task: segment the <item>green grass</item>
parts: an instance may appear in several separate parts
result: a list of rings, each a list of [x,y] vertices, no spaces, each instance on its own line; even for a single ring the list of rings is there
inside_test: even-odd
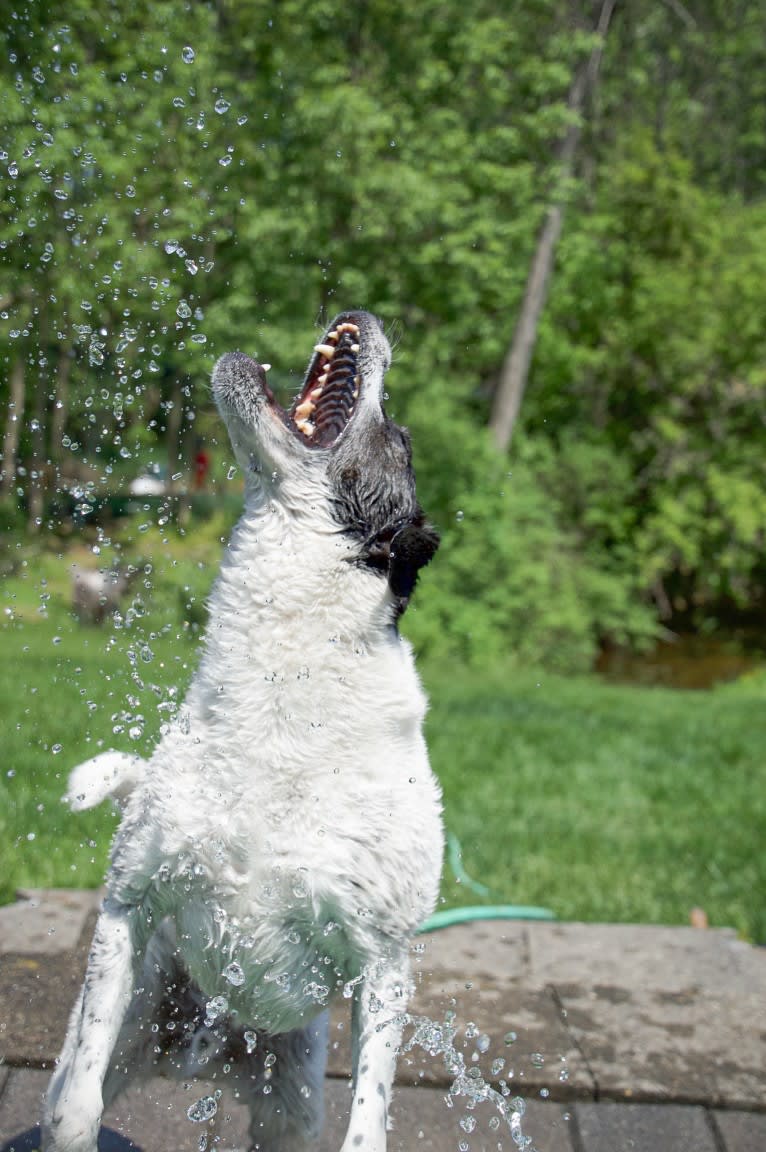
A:
[[[433,704],[427,727],[432,760],[443,782],[447,824],[462,843],[464,869],[508,902],[546,905],[561,919],[685,923],[693,906],[704,907],[712,924],[733,926],[750,939],[766,942],[766,692],[761,677],[704,693],[607,685],[593,678],[566,678],[496,671],[455,675],[433,670],[426,677]],[[444,895],[452,902],[460,890],[448,882]]]
[[[498,668],[484,670],[425,666],[422,670],[432,700],[427,730],[433,763],[443,783],[447,826],[461,841],[466,872],[490,887],[493,901],[546,905],[561,919],[685,923],[692,906],[704,907],[713,925],[732,925],[750,940],[766,941],[766,693],[762,677],[703,694],[614,686],[587,677],[570,679]],[[66,611],[67,580],[64,559],[45,554],[2,586],[0,605],[14,612],[0,631],[0,678],[5,756],[0,775],[0,901],[23,885],[96,885],[102,880],[115,821],[108,805],[84,814],[70,815],[60,802],[69,768],[102,747],[149,749],[172,702],[190,679],[197,643],[183,626],[185,587],[209,580],[208,565],[170,541],[152,609],[117,630],[81,628]],[[448,904],[481,902],[447,874],[443,897]]]

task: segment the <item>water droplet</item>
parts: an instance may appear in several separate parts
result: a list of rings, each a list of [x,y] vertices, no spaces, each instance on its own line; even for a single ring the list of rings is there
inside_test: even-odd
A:
[[[237,118],[237,123],[240,127],[247,123],[248,118],[246,115],[242,115]]]
[[[506,1045],[510,1045],[516,1042],[517,1038],[517,1033],[514,1031],[510,1031],[505,1034],[504,1038],[504,1042]]]
[[[199,333],[195,333],[191,338],[194,343],[202,345],[206,343],[207,338],[205,334]]]
[[[205,1025],[209,1027],[218,1019],[228,1011],[228,1000],[223,996],[216,996],[206,1003]]]
[[[462,521],[464,518],[464,511],[460,510],[456,512],[456,517],[455,517],[458,522]]]
[[[185,266],[191,275],[196,275],[199,267],[195,261],[191,259],[187,259],[185,262]]]
[[[311,1094],[311,1089],[308,1085],[303,1085],[300,1089],[300,1094],[303,1098],[308,1099]]]
[[[479,1052],[483,1054],[488,1051],[491,1043],[490,1038],[487,1034],[483,1034],[478,1037],[476,1045]]]
[[[185,319],[191,317],[192,313],[191,307],[189,305],[186,300],[181,300],[176,310],[176,313],[180,318]]]
[[[220,115],[224,114],[231,106],[230,102],[223,98],[219,98],[215,103],[214,107],[216,112]]]
[[[231,164],[232,158],[230,155],[225,155],[219,159],[218,164],[225,167]]]
[[[190,64],[194,63],[195,57],[195,53],[194,49],[190,46],[185,46],[182,51],[182,58],[185,63]]]
[[[545,1061],[544,1055],[538,1052],[533,1052],[530,1056],[530,1060],[533,1066],[537,1068],[543,1068]]]
[[[218,1108],[217,1100],[215,1096],[204,1096],[193,1104],[187,1109],[187,1116],[193,1123],[203,1123],[212,1119],[217,1112]]]
[[[472,1132],[476,1127],[476,1121],[475,1117],[468,1115],[461,1117],[459,1122],[462,1129],[468,1133]]]
[[[251,1031],[244,1031],[244,1038],[246,1045],[247,1054],[252,1054],[256,1047],[257,1043],[257,1036],[255,1032]]]
[[[174,239],[167,239],[164,244],[164,249],[167,254],[172,254],[176,252],[178,248],[178,241]]]
[[[56,755],[61,752],[63,746],[59,743],[57,743],[52,746],[51,750],[52,754]]]
[[[233,961],[223,969],[223,977],[233,986],[238,987],[245,983],[245,975],[240,963]]]

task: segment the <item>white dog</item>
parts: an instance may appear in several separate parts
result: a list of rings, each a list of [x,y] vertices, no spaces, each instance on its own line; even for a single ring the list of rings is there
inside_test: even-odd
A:
[[[384,414],[382,396],[390,349],[375,317],[358,312],[339,315],[316,347],[300,393],[288,413],[272,397],[263,366],[239,352],[222,357],[213,374],[214,394],[247,481],[245,512],[232,537],[210,603],[210,617],[201,664],[177,719],[148,762],[108,752],[74,771],[70,790],[73,807],[86,807],[113,792],[125,810],[113,848],[108,890],[95,932],[85,980],[45,1102],[42,1134],[44,1152],[95,1152],[102,1109],[133,1076],[171,1070],[184,1077],[215,1074],[218,1085],[233,1080],[250,1107],[252,1148],[269,1152],[303,1152],[321,1132],[328,1001],[340,988],[353,997],[353,1101],[343,1152],[383,1152],[397,1048],[409,990],[408,959],[411,936],[436,904],[442,855],[441,803],[421,731],[426,705],[408,643],[397,634],[397,619],[439,540],[417,504],[408,435]],[[203,1113],[216,1107],[212,1096],[199,1104]]]

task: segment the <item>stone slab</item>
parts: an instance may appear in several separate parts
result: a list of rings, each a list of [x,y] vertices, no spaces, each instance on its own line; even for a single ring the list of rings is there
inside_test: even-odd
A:
[[[204,1131],[212,1148],[215,1135],[219,1152],[243,1152],[247,1147],[247,1110],[224,1094],[214,1126],[193,1124],[186,1115],[188,1107],[210,1088],[193,1080],[187,1085],[158,1080],[126,1092],[104,1115],[104,1124],[147,1152],[198,1152],[198,1141]],[[461,1139],[468,1143],[472,1152],[496,1152],[499,1142],[510,1151],[516,1147],[506,1126],[494,1130],[490,1123],[497,1114],[488,1103],[469,1111],[457,1101],[449,1108],[442,1090],[422,1086],[401,1088],[395,1093],[387,1152],[441,1152],[457,1148]],[[12,1137],[30,1128],[39,1118],[40,1104],[49,1073],[39,1070],[13,1070],[5,1099],[0,1097],[0,1148]],[[528,1101],[521,1125],[525,1135],[532,1139],[536,1152],[574,1152],[570,1134],[573,1125],[563,1105],[550,1102]],[[326,1121],[319,1152],[337,1152],[345,1134],[351,1099],[349,1083],[341,1080],[326,1081]],[[470,1134],[460,1123],[477,1122]],[[99,1152],[108,1152],[109,1144],[103,1140],[104,1146]]]
[[[684,993],[703,987],[710,991],[724,988],[732,995],[755,987],[766,992],[766,951],[741,942],[731,929],[700,930],[688,927],[622,924],[537,923],[527,924],[530,960],[530,978],[535,984],[604,986]]]
[[[554,987],[573,1037],[604,1096],[638,1100],[670,1100],[749,1108],[762,1107],[766,1068],[766,952],[739,941],[730,930],[702,931],[694,929],[631,925],[529,924],[531,980]]]
[[[678,993],[598,984],[591,987],[568,985],[558,989],[569,1027],[594,1076],[601,1096],[630,1099],[705,1103],[712,1106],[762,1108],[766,1078],[766,999],[753,990],[735,997],[702,986]]]
[[[456,1031],[453,1047],[463,1056],[467,1067],[478,1068],[483,1078],[497,1088],[504,1079],[515,1094],[532,1095],[544,1090],[560,1098],[595,1095],[594,1080],[563,1019],[557,1002],[550,989],[512,989],[486,981],[475,984],[460,997],[449,996],[440,991],[436,979],[433,986],[422,986],[413,1001],[411,1014],[433,1024],[450,1020]],[[401,1083],[424,1082],[447,1087],[453,1080],[441,1055],[431,1056],[419,1044],[399,1057],[397,1075]],[[405,1043],[413,1034],[413,1026],[405,1029]],[[493,1063],[502,1061],[502,1068],[493,1072]]]
[[[36,1069],[12,1069],[6,1087],[0,1098],[0,1147],[12,1137],[39,1122],[41,1101],[50,1073]]]
[[[412,949],[413,974],[416,982],[429,980],[432,973],[438,973],[441,980],[453,977],[459,989],[465,989],[466,981],[515,982],[529,979],[531,975],[529,941],[527,923],[519,921],[476,921],[468,925],[457,925],[417,936]]]
[[[601,1103],[579,1102],[574,1107],[575,1119],[581,1147],[587,1152],[616,1152],[626,1148],[632,1152],[718,1152],[708,1113],[700,1106]]]
[[[15,904],[0,906],[0,945],[2,951],[29,956],[51,956],[74,950],[79,942],[89,916],[99,905],[101,897],[100,891],[56,889],[20,889]]]
[[[3,953],[0,965],[0,1059],[11,1065],[49,1066],[59,1053],[63,1042],[70,1013],[83,979],[89,946],[96,915],[93,911],[86,920],[77,947],[71,951],[54,955],[49,953],[34,954]]]
[[[490,1104],[482,1104],[470,1112],[457,1099],[450,1108],[441,1089],[421,1087],[400,1087],[395,1093],[392,1108],[392,1128],[388,1138],[387,1152],[448,1152],[464,1141],[472,1152],[497,1152],[498,1146],[515,1151],[518,1145],[511,1139],[509,1129],[502,1121],[496,1130],[491,1125],[491,1121],[500,1119]],[[551,1102],[528,1101],[522,1122],[522,1132],[532,1140],[535,1152],[573,1152],[570,1121],[563,1105]],[[345,1134],[350,1108],[350,1091],[347,1084],[337,1081],[326,1084],[326,1124],[319,1152],[337,1152]],[[470,1132],[461,1125],[461,1121],[469,1126],[475,1120],[475,1126]]]
[[[763,1152],[766,1147],[766,1113],[759,1113],[735,1111],[715,1111],[713,1115],[714,1126],[717,1130],[722,1148],[727,1152]],[[766,1103],[766,1084],[764,1089],[764,1103]]]
[[[191,1081],[188,1086],[158,1079],[126,1091],[105,1114],[104,1125],[129,1139],[145,1152],[198,1152],[198,1141],[203,1127],[188,1120],[185,1110],[210,1088]],[[49,1079],[49,1073],[38,1069],[17,1069],[12,1072],[9,1086],[0,1101],[0,1146],[18,1133],[25,1131],[39,1120],[41,1100]],[[217,1132],[221,1137],[220,1151],[246,1147],[247,1116],[245,1108],[226,1099],[217,1118]]]

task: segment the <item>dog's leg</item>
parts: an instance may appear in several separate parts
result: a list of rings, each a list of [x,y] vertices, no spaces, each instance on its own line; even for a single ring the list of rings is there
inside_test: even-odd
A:
[[[42,1145],[44,1152],[96,1152],[102,1108],[102,1086],[112,1052],[130,1003],[133,990],[138,911],[107,898],[97,922],[82,993],[71,1017],[63,1052],[47,1092],[43,1108]]]
[[[409,973],[406,958],[400,958],[399,962],[374,969],[355,990],[353,1009],[353,1097],[349,1125],[341,1152],[385,1152],[389,1110],[397,1054],[400,1042],[409,989]]]
[[[324,1012],[304,1028],[276,1036],[259,1036],[258,1075],[251,1079],[247,1089],[251,1117],[250,1134],[252,1152],[307,1152],[317,1146],[324,1118],[323,1092],[328,1040],[328,1013]]]

